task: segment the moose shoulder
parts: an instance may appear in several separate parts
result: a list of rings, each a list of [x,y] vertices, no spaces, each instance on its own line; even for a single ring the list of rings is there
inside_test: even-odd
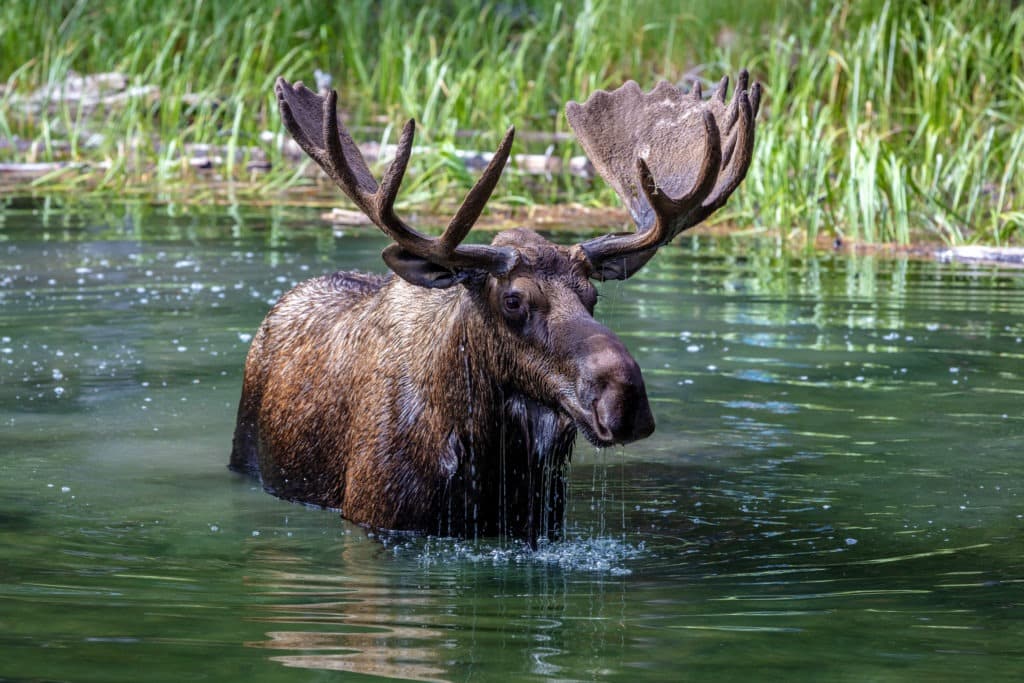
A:
[[[490,163],[441,236],[433,239],[408,226],[393,210],[412,146],[414,122],[405,125],[394,161],[378,185],[347,131],[338,124],[334,91],[325,98],[280,78],[275,86],[283,119],[291,135],[370,219],[394,241],[382,254],[393,276],[341,272],[303,282],[281,298],[258,329],[247,357],[230,468],[258,476],[267,490],[281,497],[338,509],[352,521],[380,529],[400,529],[459,536],[505,534],[533,541],[559,533],[565,504],[566,470],[577,431],[598,447],[627,443],[652,434],[654,424],[640,369],[618,336],[592,318],[597,296],[593,281],[629,277],[647,262],[656,250],[724,204],[743,178],[750,163],[760,90],[743,72],[732,99],[726,102],[726,78],[709,100],[663,83],[645,95],[634,82],[566,107],[569,120],[594,166],[628,205],[637,227],[636,232],[601,236],[570,247],[555,245],[525,227],[502,232],[488,245],[461,245],[482,211],[508,159],[514,134],[510,128]]]

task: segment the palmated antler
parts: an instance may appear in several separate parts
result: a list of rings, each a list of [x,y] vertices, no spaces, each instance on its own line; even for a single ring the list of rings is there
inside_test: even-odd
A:
[[[293,85],[278,77],[275,88],[284,125],[299,145],[373,222],[396,242],[383,250],[384,261],[399,275],[415,284],[431,287],[447,287],[465,278],[469,273],[483,271],[498,275],[511,269],[517,258],[515,250],[487,245],[460,245],[480,215],[501,175],[509,155],[515,130],[510,127],[487,167],[439,238],[424,235],[402,221],[394,212],[394,203],[410,157],[415,127],[411,118],[403,128],[394,159],[378,185],[351,136],[337,119],[337,92],[332,90],[325,98],[311,91],[298,81]]]
[[[663,81],[646,95],[633,80],[611,92],[597,91],[582,105],[572,101],[565,107],[568,119],[592,163],[628,207],[637,227],[636,232],[605,235],[580,244],[592,268],[592,276],[598,279],[625,279],[637,271],[658,249],[686,229],[698,224],[723,205],[745,176],[753,154],[754,122],[760,104],[761,86],[757,82],[748,90],[748,72],[741,70],[733,98],[726,104],[728,77],[723,78],[712,98],[704,100],[698,83],[689,94]]]

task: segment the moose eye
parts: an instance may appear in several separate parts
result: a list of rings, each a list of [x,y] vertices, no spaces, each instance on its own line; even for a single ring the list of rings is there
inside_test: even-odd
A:
[[[509,293],[504,296],[503,303],[505,312],[512,315],[517,315],[523,310],[523,303],[522,296],[517,293]]]
[[[528,318],[530,307],[527,299],[521,292],[515,291],[508,291],[502,297],[501,302],[502,312],[505,319],[512,326],[517,329],[524,325]]]

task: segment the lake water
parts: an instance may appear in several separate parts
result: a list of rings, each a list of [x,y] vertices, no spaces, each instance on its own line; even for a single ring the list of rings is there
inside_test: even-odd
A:
[[[226,469],[247,343],[272,301],[296,281],[337,269],[381,270],[382,237],[367,228],[335,233],[308,210],[255,208],[178,215],[173,207],[68,207],[45,201],[9,201],[0,225],[0,680],[92,681],[531,680],[1020,680],[1024,671],[1024,271],[867,256],[787,255],[766,244],[692,237],[662,251],[644,272],[627,282],[604,284],[597,316],[620,334],[643,367],[658,426],[651,439],[601,452],[581,441],[574,454],[567,540],[532,551],[491,541],[375,537],[331,512],[279,501]]]

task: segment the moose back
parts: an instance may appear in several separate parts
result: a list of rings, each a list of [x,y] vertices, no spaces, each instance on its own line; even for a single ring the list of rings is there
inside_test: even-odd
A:
[[[395,214],[394,204],[412,149],[414,121],[405,126],[393,161],[378,184],[348,132],[338,123],[336,93],[322,96],[279,78],[275,87],[283,120],[294,139],[392,242],[381,255],[392,273],[383,276],[343,271],[305,281],[281,297],[260,326],[247,356],[230,468],[257,476],[268,491],[280,497],[340,510],[344,517],[372,528],[457,536],[506,535],[533,541],[559,534],[565,506],[566,471],[577,432],[599,448],[650,436],[655,427],[640,368],[620,339],[592,317],[598,294],[593,281],[629,278],[661,247],[723,205],[742,180],[750,163],[761,88],[741,72],[733,97],[726,101],[727,78],[708,99],[695,87],[687,94],[665,82],[646,94],[632,80],[613,92],[597,91],[584,104],[569,103],[566,114],[591,162],[627,205],[637,227],[634,232],[603,235],[572,246],[557,246],[525,227],[499,233],[489,245],[461,244],[488,201],[509,157],[514,131],[510,128],[487,167],[439,238],[420,233]]]

